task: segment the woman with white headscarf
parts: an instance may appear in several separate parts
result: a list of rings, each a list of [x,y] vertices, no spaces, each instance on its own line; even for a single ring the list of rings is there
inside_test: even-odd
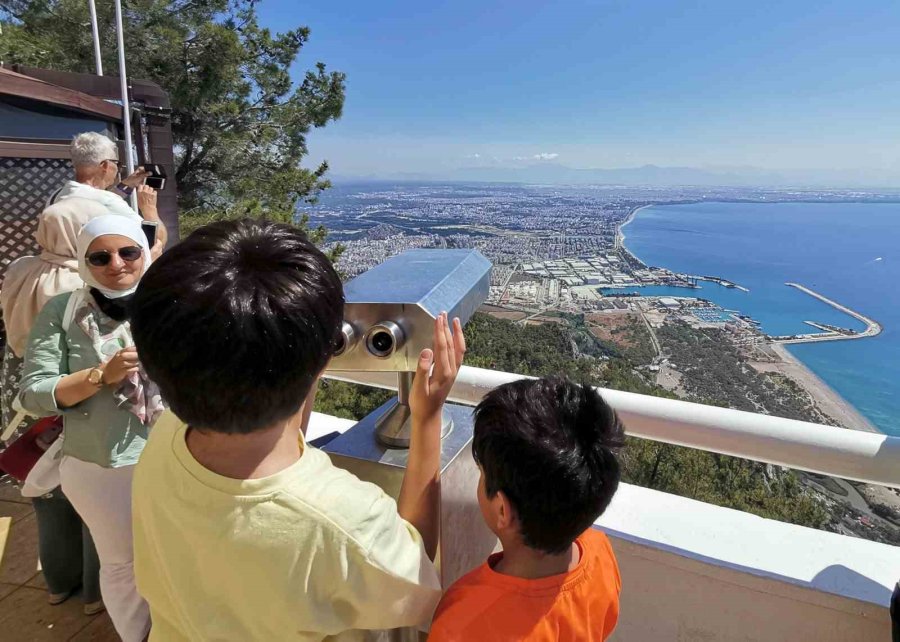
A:
[[[139,222],[118,216],[105,216],[91,220],[78,235],[76,246],[80,274],[87,287],[49,300],[38,316],[28,340],[20,398],[23,406],[34,414],[63,416],[65,433],[60,468],[62,488],[92,532],[100,561],[100,584],[104,602],[119,636],[126,642],[143,640],[149,630],[149,610],[138,594],[134,582],[131,513],[131,486],[133,470],[146,441],[149,428],[163,409],[158,390],[142,371],[131,337],[128,319],[128,302],[151,261],[147,242]]]
[[[41,250],[40,255],[21,257],[8,266],[0,291],[0,302],[7,338],[0,375],[0,427],[7,428],[15,415],[11,404],[19,391],[24,354],[29,333],[40,310],[54,296],[81,288],[84,284],[78,273],[78,262],[76,258],[76,238],[83,226],[92,219],[109,213],[101,203],[72,198],[68,204],[50,206],[39,216],[35,239]],[[92,615],[103,610],[99,584],[99,564],[96,551],[89,531],[62,491],[59,487],[32,499],[37,523],[39,557],[51,604],[60,604],[80,589],[85,614]],[[21,423],[11,441],[30,426],[30,421]]]

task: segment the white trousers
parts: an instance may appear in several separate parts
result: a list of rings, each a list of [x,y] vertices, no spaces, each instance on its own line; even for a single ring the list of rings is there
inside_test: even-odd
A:
[[[100,563],[100,587],[104,603],[117,632],[124,642],[141,642],[150,630],[149,607],[137,591],[134,577],[132,527],[131,492],[134,467],[108,468],[67,456],[62,458],[60,465],[60,477],[63,490],[90,530],[95,543]]]

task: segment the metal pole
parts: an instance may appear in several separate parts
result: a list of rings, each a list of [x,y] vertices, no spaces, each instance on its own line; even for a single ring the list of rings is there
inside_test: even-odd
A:
[[[96,75],[103,76],[103,72],[101,54],[99,32],[95,0],[89,0],[89,4],[92,32],[96,71]]]
[[[134,170],[134,163],[132,153],[132,136],[130,118],[130,107],[128,95],[128,85],[125,61],[124,36],[121,0],[115,0],[116,28],[119,73],[121,89],[121,97],[125,138],[125,155],[127,174],[132,174]],[[136,192],[132,192],[131,199],[131,206],[137,211]]]

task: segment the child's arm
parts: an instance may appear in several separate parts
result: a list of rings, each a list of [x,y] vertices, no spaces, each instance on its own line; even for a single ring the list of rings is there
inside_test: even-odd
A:
[[[433,350],[423,350],[420,356],[409,400],[412,418],[412,430],[407,468],[403,480],[398,501],[398,513],[417,529],[422,538],[426,551],[431,559],[435,558],[440,528],[439,513],[441,433],[441,419],[443,405],[454,383],[466,349],[460,319],[453,319],[454,331],[451,335],[446,312],[442,313],[435,321]],[[433,364],[433,372],[428,376]]]

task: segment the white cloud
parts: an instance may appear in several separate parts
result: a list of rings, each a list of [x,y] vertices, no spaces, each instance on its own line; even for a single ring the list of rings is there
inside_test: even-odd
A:
[[[516,156],[511,160],[518,161],[530,161],[528,160],[546,161],[553,160],[559,157],[559,153],[548,153],[540,153],[529,156]]]
[[[466,156],[466,158],[471,159],[480,159],[481,157],[482,156],[478,153],[474,153]]]

